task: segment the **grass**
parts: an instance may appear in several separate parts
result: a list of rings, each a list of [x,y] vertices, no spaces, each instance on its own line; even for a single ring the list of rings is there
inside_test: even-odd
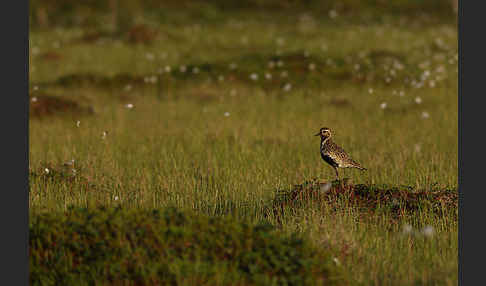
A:
[[[282,190],[292,190],[294,185],[318,178],[332,181],[335,172],[319,158],[317,137],[311,136],[324,126],[331,128],[337,142],[369,171],[344,170],[344,177],[351,177],[354,185],[387,186],[383,191],[403,187],[412,195],[422,191],[457,190],[457,31],[453,22],[427,14],[417,18],[407,14],[356,19],[344,13],[333,19],[308,10],[296,14],[285,10],[263,13],[244,10],[223,14],[216,8],[210,13],[194,8],[201,18],[190,18],[183,12],[173,13],[174,21],[156,21],[149,15],[143,24],[156,28],[157,35],[151,44],[132,44],[124,34],[104,37],[92,43],[80,40],[88,28],[70,27],[32,31],[30,35],[30,73],[31,99],[30,142],[30,214],[34,218],[46,213],[66,212],[72,207],[118,207],[141,210],[172,207],[209,216],[220,216],[255,224],[263,221],[275,225],[281,234],[297,233],[316,248],[331,253],[352,285],[457,284],[457,204],[437,212],[419,197],[419,208],[403,211],[399,217],[384,204],[360,206],[352,203],[348,194],[331,196],[329,200],[305,200],[302,204],[285,206],[282,213],[276,214],[269,207]],[[74,166],[62,166],[73,158]],[[433,227],[433,235],[427,234],[427,227]]]

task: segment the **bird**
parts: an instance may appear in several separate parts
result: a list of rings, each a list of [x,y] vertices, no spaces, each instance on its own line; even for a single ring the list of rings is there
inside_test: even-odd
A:
[[[339,180],[338,168],[356,168],[363,171],[364,170],[368,170],[362,166],[357,162],[350,157],[342,148],[331,140],[332,134],[330,129],[326,127],[322,127],[319,131],[315,136],[320,136],[321,140],[320,149],[321,156],[323,160],[331,166],[332,166],[335,171],[338,182]]]

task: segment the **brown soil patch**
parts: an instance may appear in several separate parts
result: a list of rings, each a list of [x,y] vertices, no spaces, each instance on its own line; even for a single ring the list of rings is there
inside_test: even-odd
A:
[[[403,186],[383,186],[358,184],[358,185],[340,183],[336,181],[332,182],[330,187],[326,183],[313,180],[295,186],[289,190],[280,190],[273,202],[273,208],[274,212],[281,213],[284,207],[298,207],[310,202],[326,202],[331,203],[345,199],[352,205],[357,207],[366,212],[374,212],[378,210],[388,211],[397,216],[401,216],[407,213],[418,211],[421,209],[433,209],[434,212],[440,213],[447,209],[457,209],[458,205],[458,192],[455,190],[435,190],[429,191],[419,190],[415,190],[411,187]]]
[[[41,118],[47,116],[66,114],[86,115],[95,113],[91,107],[86,107],[82,106],[76,102],[71,100],[59,97],[53,96],[41,95],[36,96],[32,96],[30,99],[29,110],[31,118]]]

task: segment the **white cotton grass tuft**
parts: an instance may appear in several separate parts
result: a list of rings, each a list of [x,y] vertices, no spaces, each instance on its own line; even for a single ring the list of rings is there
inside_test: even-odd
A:
[[[430,115],[427,111],[423,111],[421,115],[421,116],[423,119],[427,119],[431,116]]]
[[[341,264],[338,258],[336,256],[335,258],[334,256],[333,261],[337,266],[340,266]]]
[[[387,104],[388,103],[384,102],[380,104],[380,108],[382,109],[386,109],[387,108]]]
[[[124,106],[128,109],[131,109],[135,106],[131,103],[129,103]]]
[[[411,225],[407,224],[405,224],[402,229],[402,234],[406,235],[410,235],[414,233],[413,227]]]
[[[321,185],[319,189],[320,192],[322,193],[326,193],[331,189],[332,185],[332,183],[328,182],[326,183]]]
[[[433,226],[427,225],[429,226],[425,226],[421,231],[421,234],[425,236],[426,237],[431,237],[435,234],[435,230]]]
[[[421,97],[417,97],[416,96],[415,101],[417,104],[421,104],[422,102],[422,101]]]
[[[290,91],[292,87],[291,83],[286,83],[283,88],[284,91],[286,92]]]
[[[230,115],[230,113],[229,112],[225,112],[224,115],[225,117],[229,117]]]

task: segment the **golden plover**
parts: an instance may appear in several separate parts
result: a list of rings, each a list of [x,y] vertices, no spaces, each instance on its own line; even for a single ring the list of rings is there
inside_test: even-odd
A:
[[[324,161],[333,167],[336,173],[337,179],[339,180],[338,168],[356,168],[360,170],[367,170],[355,161],[340,147],[333,142],[331,138],[331,129],[324,127],[314,136],[320,136],[321,140],[320,149],[321,156]]]

